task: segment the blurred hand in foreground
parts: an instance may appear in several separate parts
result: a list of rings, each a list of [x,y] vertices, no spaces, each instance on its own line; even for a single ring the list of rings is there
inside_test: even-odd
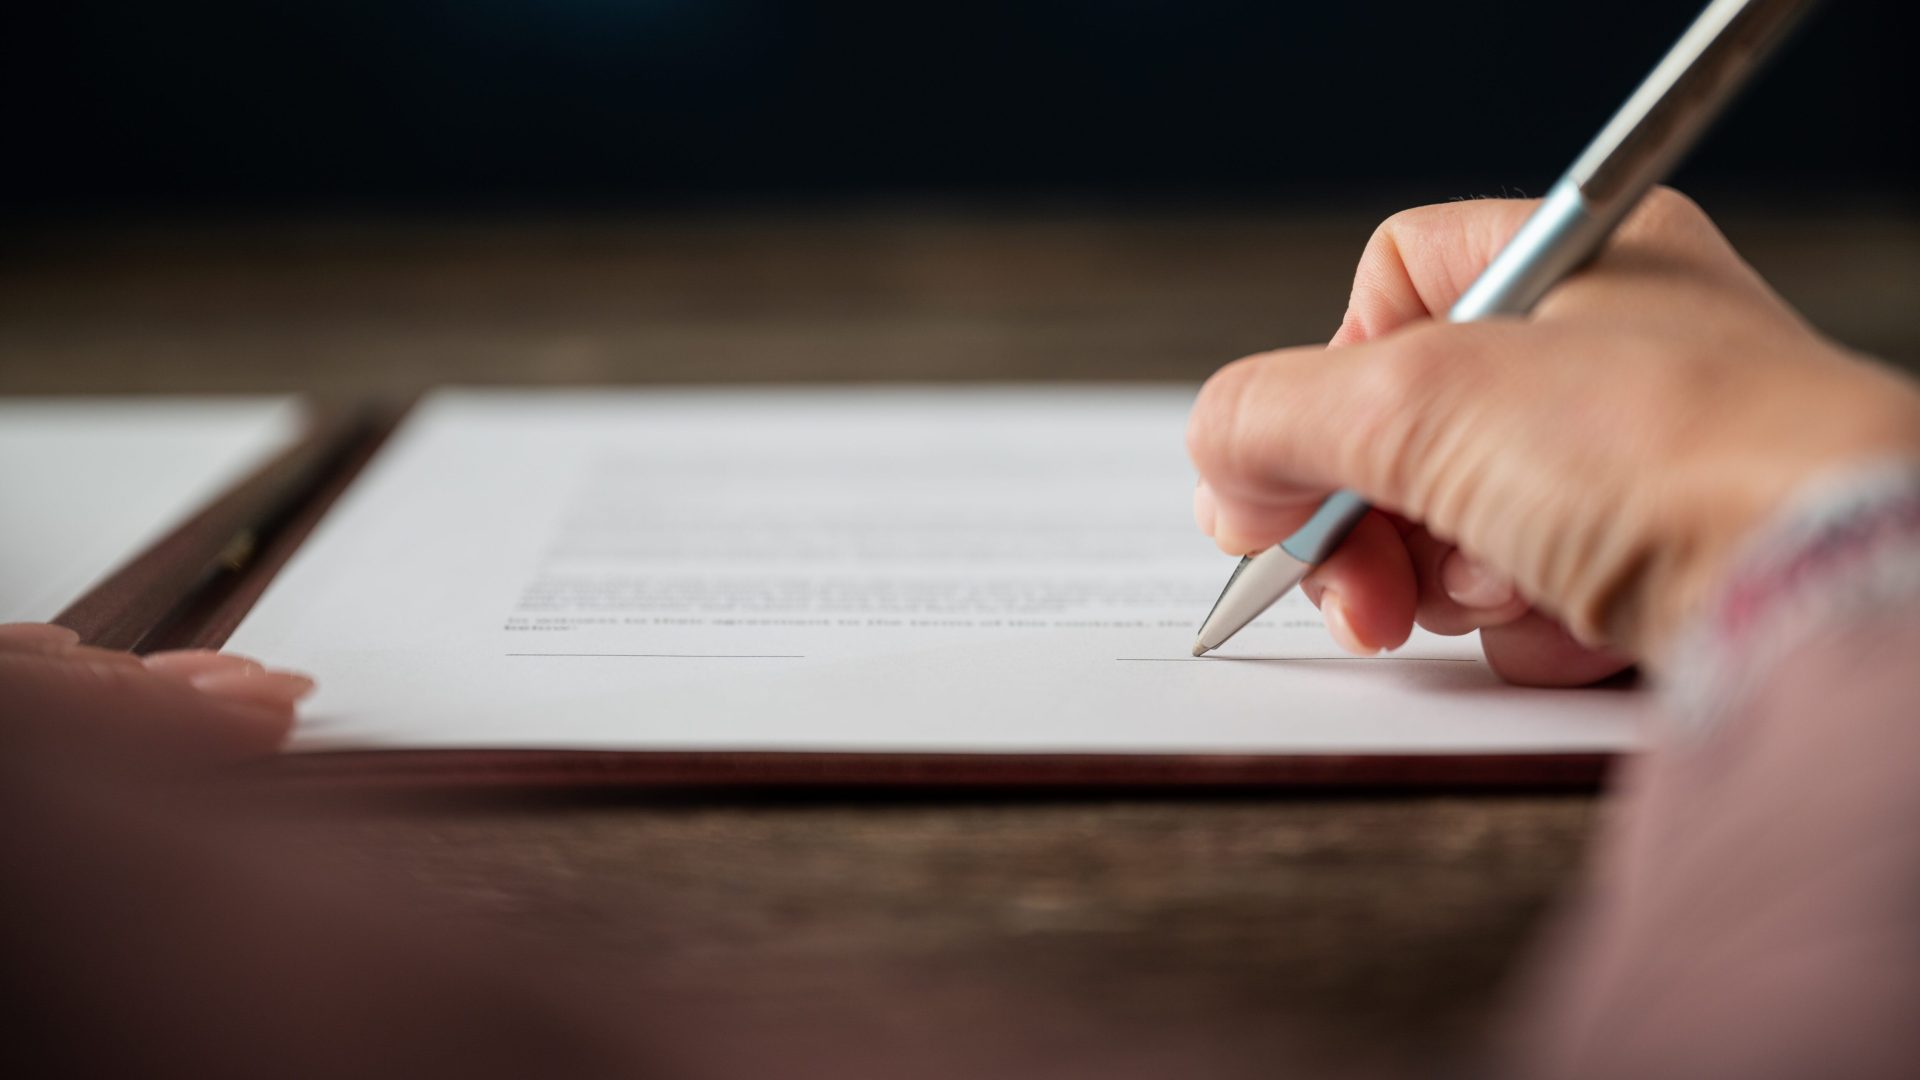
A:
[[[144,656],[81,645],[75,632],[55,624],[0,624],[0,698],[8,702],[9,725],[30,729],[14,733],[67,748],[144,756],[168,763],[213,765],[264,756],[277,749],[293,725],[296,702],[310,692],[314,682],[303,675],[271,670],[245,657],[200,650],[164,652]]]
[[[1403,644],[1415,622],[1442,635],[1480,630],[1490,664],[1512,682],[1574,686],[1607,677],[1640,660],[1658,668],[1666,648],[1724,571],[1743,540],[1814,476],[1875,458],[1920,456],[1920,389],[1820,337],[1771,291],[1689,199],[1657,188],[1619,229],[1598,261],[1554,290],[1529,319],[1446,325],[1444,314],[1537,204],[1513,199],[1461,202],[1410,210],[1384,222],[1363,253],[1334,353],[1308,346],[1255,355],[1225,367],[1206,383],[1193,410],[1188,445],[1200,476],[1194,507],[1201,527],[1232,555],[1263,549],[1290,534],[1334,488],[1353,487],[1378,507],[1303,585],[1343,646],[1362,655]]]

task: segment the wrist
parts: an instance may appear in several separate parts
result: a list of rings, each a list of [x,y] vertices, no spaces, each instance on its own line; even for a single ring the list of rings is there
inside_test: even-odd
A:
[[[1662,513],[1644,532],[1650,539],[1634,588],[1621,594],[1635,598],[1611,625],[1656,670],[1663,667],[1676,639],[1714,600],[1723,582],[1750,559],[1757,541],[1835,493],[1851,489],[1857,478],[1920,465],[1920,394],[1909,380],[1870,360],[1835,351],[1823,379],[1784,383],[1757,380],[1741,401],[1730,401],[1720,410],[1727,420],[1698,434],[1695,445],[1719,449],[1683,455],[1689,466],[1661,472],[1657,496],[1650,500]]]
[[[1808,642],[1858,619],[1920,598],[1920,459],[1904,458],[1859,466],[1812,482],[1741,548],[1730,569],[1708,591],[1707,599],[1675,637],[1664,682],[1672,714],[1697,731],[1707,728],[1746,694],[1761,676]]]

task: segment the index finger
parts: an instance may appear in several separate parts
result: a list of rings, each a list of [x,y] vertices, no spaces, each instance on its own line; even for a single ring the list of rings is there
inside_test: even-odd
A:
[[[1330,344],[1336,346],[1374,340],[1419,321],[1442,318],[1538,207],[1540,200],[1485,199],[1424,206],[1396,213],[1375,229],[1356,269],[1346,313]],[[1672,290],[1675,271],[1733,289],[1772,295],[1758,275],[1741,260],[1702,209],[1684,194],[1661,185],[1648,192],[1609,237],[1594,268],[1575,275],[1545,299],[1536,315],[1577,309],[1601,297],[1620,304],[1617,286],[1629,278],[1656,297]]]
[[[1489,199],[1424,206],[1395,213],[1375,229],[1357,265],[1345,317],[1329,345],[1339,346],[1377,339],[1414,322],[1443,316],[1537,207],[1539,200]]]

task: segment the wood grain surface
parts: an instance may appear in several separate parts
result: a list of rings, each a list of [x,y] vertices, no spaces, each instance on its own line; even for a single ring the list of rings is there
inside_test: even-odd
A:
[[[772,1003],[960,1033],[1068,1010],[1121,1048],[1187,1029],[1256,1076],[1308,1042],[1360,1063],[1425,1066],[1479,1032],[1552,899],[1568,886],[1597,810],[1586,795],[1361,793],[1179,796],[1096,791],[1050,798],[721,792],[674,796],[627,793],[388,801],[328,816],[327,841],[416,881],[457,916],[504,935],[592,953],[634,973],[635,987],[701,986]],[[1338,323],[1352,265],[1377,215],[904,213],[470,222],[349,221],[28,229],[0,255],[0,393],[310,390],[332,400],[401,399],[433,384],[944,379],[1199,379],[1220,363],[1253,350],[1326,338]],[[1832,336],[1910,367],[1920,360],[1920,221],[1864,211],[1791,221],[1726,213],[1726,230],[1783,293]]]
[[[331,396],[407,395],[436,384],[948,379],[1198,379],[1226,361],[1257,350],[1326,339],[1339,323],[1353,267],[1378,215],[902,216],[766,216],[475,223],[358,222],[24,230],[0,252],[0,393],[308,390]],[[1722,219],[1727,232],[1768,279],[1828,333],[1860,349],[1910,364],[1920,358],[1920,322],[1911,315],[1920,269],[1920,219],[1859,214],[1823,220]]]

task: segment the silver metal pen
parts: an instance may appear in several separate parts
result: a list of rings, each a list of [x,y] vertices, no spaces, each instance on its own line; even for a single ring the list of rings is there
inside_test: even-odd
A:
[[[1499,316],[1526,314],[1553,286],[1587,262],[1648,189],[1665,177],[1789,30],[1819,0],[1712,0],[1448,313],[1448,322],[1463,323]],[[1192,654],[1199,657],[1217,648],[1270,607],[1335,550],[1369,507],[1362,495],[1344,489],[1329,497],[1303,526],[1279,544],[1241,560],[1200,629]]]

